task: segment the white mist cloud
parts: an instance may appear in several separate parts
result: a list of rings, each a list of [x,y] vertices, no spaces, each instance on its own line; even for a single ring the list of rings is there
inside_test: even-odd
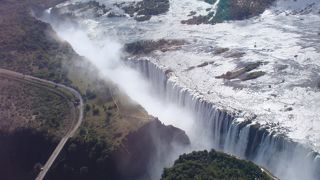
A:
[[[162,172],[163,168],[173,162],[178,156],[178,155],[191,150],[210,148],[209,144],[210,140],[205,138],[199,134],[197,130],[201,130],[195,126],[196,121],[194,119],[193,114],[189,111],[174,104],[168,102],[154,92],[150,84],[140,73],[128,66],[121,60],[122,50],[122,45],[118,42],[107,37],[99,38],[90,38],[87,30],[76,27],[69,24],[51,22],[51,24],[57,33],[59,37],[70,43],[74,50],[80,55],[86,58],[98,69],[97,73],[107,80],[111,80],[134,101],[142,106],[149,114],[158,118],[163,123],[167,125],[172,125],[186,131],[187,134],[192,142],[199,142],[194,144],[192,149],[188,147],[184,149],[173,144],[175,151],[173,152],[166,152],[166,159],[163,157],[154,157],[156,160],[152,163],[154,167],[150,167],[152,172],[149,172],[154,179],[158,179]],[[161,144],[158,144],[161,151]]]
[[[60,37],[70,43],[75,51],[80,55],[85,57],[97,68],[102,76],[111,80],[133,100],[144,107],[149,114],[159,118],[159,120],[168,125],[173,125],[186,131],[187,132],[191,132],[193,128],[194,119],[192,114],[186,110],[164,100],[159,96],[153,92],[152,88],[145,78],[140,73],[124,64],[121,60],[122,49],[122,45],[115,41],[105,37],[98,40],[90,38],[85,30],[64,24],[62,25],[54,25],[54,28]]]
[[[153,91],[151,86],[143,76],[135,70],[125,65],[121,60],[122,50],[122,45],[117,41],[107,37],[104,34],[103,38],[90,38],[86,29],[76,28],[66,24],[59,24],[51,23],[60,37],[70,43],[74,49],[78,54],[87,58],[98,70],[98,72],[101,76],[111,80],[133,100],[144,107],[149,114],[159,118],[159,120],[168,125],[173,125],[181,129],[185,130],[190,139],[193,144],[192,150],[207,149],[213,147],[210,142],[212,141],[205,130],[210,131],[210,129],[201,127],[200,123],[196,124],[197,122],[191,112],[174,104],[167,102]],[[279,170],[276,174],[282,174],[282,177],[287,177],[284,179],[297,179],[294,172],[302,168],[299,165],[308,163],[298,163],[305,161],[297,157],[297,158],[291,161],[295,163],[282,162],[282,159],[278,160]],[[152,176],[155,180],[159,177],[163,167],[173,162],[181,152],[189,151],[191,149],[182,149],[176,148],[177,152],[168,152],[167,159],[158,159],[164,157],[156,157],[152,169]],[[311,166],[304,166],[306,172],[302,176],[308,179],[312,179],[310,171],[313,171]],[[290,164],[289,170],[285,170],[281,168],[285,164]]]

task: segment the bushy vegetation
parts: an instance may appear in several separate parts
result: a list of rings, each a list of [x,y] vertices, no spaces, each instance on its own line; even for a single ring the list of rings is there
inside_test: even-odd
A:
[[[68,127],[69,126],[65,126],[68,122],[70,125],[73,117],[70,116],[70,111],[72,110],[68,103],[69,103],[69,100],[65,98],[62,94],[57,94],[45,89],[33,88],[26,88],[26,92],[25,92],[28,97],[28,93],[29,94],[34,96],[32,102],[32,109],[35,117],[35,121],[39,122],[41,123],[41,127],[48,129],[53,132],[59,130],[60,128],[64,129]]]
[[[79,57],[66,42],[59,40],[49,25],[38,20],[32,16],[32,8],[36,14],[38,9],[42,10],[53,6],[57,3],[64,0],[1,0],[0,11],[0,67],[7,69],[53,81],[66,84],[76,89],[81,93],[86,105],[85,110],[84,121],[80,129],[75,138],[70,140],[54,165],[52,171],[48,177],[52,179],[112,179],[113,173],[116,173],[110,164],[114,165],[110,159],[110,151],[119,148],[126,136],[133,131],[135,131],[149,121],[149,115],[139,106],[128,103],[127,97],[123,95],[112,97],[109,90],[112,85],[101,79],[96,73],[96,69],[92,69],[84,59]],[[38,125],[29,127],[33,130],[42,130],[51,135],[51,132],[56,132],[60,127],[70,128],[60,120],[66,117],[69,110],[68,103],[59,95],[41,88],[37,90],[25,90],[25,93],[36,93],[38,98],[32,99],[27,98],[22,102],[32,109],[30,115]],[[45,161],[48,157],[49,153],[38,152],[35,145],[39,142],[29,141],[25,140],[24,143],[29,143],[30,151],[36,151]],[[22,171],[29,172],[35,164],[31,163],[23,169],[18,169],[14,172],[18,174]],[[18,163],[26,163],[24,159],[15,159]],[[47,138],[47,135],[39,134],[40,138]],[[29,158],[34,158],[31,162],[38,162],[34,156]],[[0,163],[5,169],[5,164]],[[37,164],[38,169],[42,166]],[[20,116],[25,116],[21,112]],[[61,137],[62,132],[57,137]],[[0,172],[1,175],[6,172]],[[14,112],[11,108],[10,112]],[[9,175],[6,179],[10,179]]]
[[[23,129],[18,129],[13,132],[4,132],[0,131],[0,171],[1,179],[6,180],[34,180],[40,170],[41,165],[45,163],[57,144],[58,144],[58,140],[53,136],[44,131],[39,131],[33,128],[21,128]]]
[[[18,1],[2,0],[0,8],[0,15],[1,19],[0,24],[1,28],[0,33],[0,67],[20,72],[26,74],[33,75],[42,78],[51,80],[56,82],[69,83],[66,70],[63,67],[63,61],[68,61],[73,57],[72,50],[68,44],[57,41],[57,39],[53,38],[54,33],[49,25],[38,20],[32,16],[32,12],[36,12],[37,10],[47,8],[63,0],[47,0],[43,1],[33,0],[35,1],[27,0]]]
[[[256,165],[249,161],[241,160],[223,153],[212,150],[210,152],[206,151],[193,152],[189,154],[184,154],[179,157],[171,168],[165,168],[161,179],[164,180],[217,180],[215,179],[224,180],[222,179],[228,180],[232,179],[241,180],[257,180],[255,179],[264,180],[269,180],[273,179],[265,173]]]
[[[68,105],[68,101],[48,87],[41,87],[37,85],[26,84],[21,81],[11,82],[3,79],[0,84],[1,111],[0,116],[1,121],[0,126],[0,173],[1,179],[34,179],[39,171],[39,167],[44,164],[55,147],[58,141],[66,132],[70,126],[70,109]],[[63,61],[70,60],[73,55],[72,50],[69,45],[54,38],[54,33],[49,25],[38,20],[32,16],[32,14],[55,5],[64,0],[0,0],[0,68],[3,68],[38,77],[51,80],[57,82],[68,84],[67,74],[63,66]],[[36,163],[37,168],[33,169]]]
[[[111,152],[111,147],[105,140],[105,139],[98,134],[92,129],[81,128],[80,135],[76,137],[71,139],[66,145],[63,151],[60,155],[47,176],[47,179],[66,179],[70,180],[93,179],[97,180],[102,179],[111,179],[116,173],[114,165],[110,156]]]
[[[86,93],[85,97],[89,100],[95,99],[96,98],[96,94],[92,91],[91,90],[87,90]]]
[[[0,131],[13,131],[19,128],[33,128],[45,131],[58,137],[62,137],[67,132],[74,120],[73,113],[73,104],[69,102],[72,97],[57,88],[43,85],[32,82],[19,79],[0,77],[0,102],[1,100],[0,109]]]

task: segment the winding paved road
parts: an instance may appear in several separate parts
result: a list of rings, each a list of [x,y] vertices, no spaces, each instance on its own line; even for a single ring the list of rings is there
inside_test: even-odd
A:
[[[77,107],[79,110],[79,114],[78,119],[76,123],[73,128],[71,128],[61,140],[49,158],[46,163],[42,168],[42,169],[36,178],[36,180],[42,180],[59,154],[68,140],[68,139],[72,137],[80,126],[83,120],[83,100],[79,92],[74,89],[61,84],[46,80],[31,76],[27,75],[24,75],[20,73],[0,68],[0,75],[10,77],[24,81],[28,81],[37,84],[44,86],[47,85],[53,85],[53,87],[49,86],[47,86],[51,88],[58,87],[65,90],[71,92],[78,100],[79,98],[79,104]]]

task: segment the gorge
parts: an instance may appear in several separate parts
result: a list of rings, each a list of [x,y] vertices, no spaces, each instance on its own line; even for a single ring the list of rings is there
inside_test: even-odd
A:
[[[315,13],[319,10],[319,3],[311,0],[307,2],[278,0],[277,4],[258,17],[238,22],[230,22],[214,25],[211,30],[206,24],[198,27],[180,24],[186,14],[197,8],[206,15],[206,8],[212,7],[202,2],[188,1],[182,5],[173,0],[166,15],[152,15],[150,22],[139,22],[125,15],[116,17],[94,16],[87,10],[67,9],[71,2],[60,5],[48,11],[43,20],[49,22],[60,37],[70,43],[77,53],[85,57],[99,70],[98,74],[111,80],[132,99],[143,107],[150,114],[156,117],[165,124],[175,126],[185,131],[192,144],[187,148],[177,147],[167,153],[166,159],[159,164],[155,163],[150,169],[153,179],[159,179],[163,167],[168,166],[181,153],[212,148],[252,161],[266,168],[281,179],[303,179],[318,180],[320,165],[318,130],[319,121],[317,109],[318,102],[309,99],[319,99],[319,92],[315,88],[314,81],[309,82],[307,78],[314,80],[319,73],[318,63],[319,53],[318,38],[315,31],[319,26],[319,15]],[[171,47],[152,50],[151,52],[134,55],[124,53],[122,48],[123,44],[143,39],[180,39],[188,42]],[[224,73],[227,77],[228,74],[239,72],[239,79],[228,81],[215,78]],[[243,66],[247,67],[253,62],[259,61],[264,60],[253,68],[261,71],[243,72],[239,71]],[[59,19],[67,14],[78,25]],[[106,7],[115,8],[114,12],[124,13],[111,3],[106,3]],[[298,102],[286,100],[298,93]],[[306,127],[301,125],[304,118],[310,118]],[[255,77],[254,72],[267,72]],[[284,27],[279,22],[290,21]],[[253,84],[246,80],[253,76]],[[287,71],[281,72],[286,66],[290,66]],[[306,33],[298,28],[303,28],[311,34]],[[221,46],[228,48],[221,51]],[[288,19],[280,21],[279,17]],[[169,29],[174,26],[174,32]],[[296,69],[301,70],[296,75]],[[279,88],[285,91],[278,92]],[[291,54],[296,52],[300,55]],[[301,73],[303,78],[299,79]],[[308,74],[309,69],[312,73]]]

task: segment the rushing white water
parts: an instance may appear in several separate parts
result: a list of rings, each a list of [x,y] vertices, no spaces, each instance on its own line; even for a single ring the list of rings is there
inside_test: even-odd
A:
[[[151,114],[157,117],[166,124],[171,124],[186,131],[191,140],[192,145],[191,149],[179,149],[171,154],[169,159],[153,168],[153,178],[158,179],[163,166],[168,165],[179,153],[192,150],[214,148],[255,162],[265,167],[282,179],[299,179],[315,180],[319,179],[320,157],[309,149],[270,129],[265,126],[261,126],[254,120],[254,116],[245,117],[244,112],[234,111],[232,107],[240,108],[242,104],[235,101],[228,101],[227,97],[223,97],[231,108],[222,107],[212,101],[202,97],[198,90],[197,78],[204,81],[199,82],[201,92],[211,88],[223,94],[222,90],[230,90],[225,87],[219,86],[214,86],[217,80],[208,83],[214,75],[210,72],[188,74],[183,71],[185,65],[199,64],[199,59],[208,57],[192,52],[185,54],[178,52],[168,53],[160,59],[128,59],[129,67],[121,61],[121,45],[117,41],[124,42],[128,39],[133,40],[145,37],[153,38],[166,37],[186,37],[190,34],[195,37],[201,37],[211,43],[212,34],[218,34],[217,42],[221,45],[240,48],[245,47],[249,56],[255,60],[266,56],[262,53],[256,53],[256,49],[251,49],[252,42],[251,38],[255,40],[260,36],[267,36],[259,45],[267,44],[265,48],[284,46],[281,42],[285,41],[292,46],[296,44],[293,33],[283,33],[283,38],[276,34],[281,32],[270,28],[270,24],[278,26],[276,22],[278,20],[271,15],[270,21],[260,23],[254,21],[252,26],[244,26],[240,24],[223,24],[215,26],[216,30],[206,32],[207,26],[196,27],[188,27],[185,31],[185,27],[176,23],[184,18],[175,11],[169,11],[166,17],[157,17],[147,23],[139,24],[133,21],[124,19],[118,20],[108,20],[102,19],[97,26],[95,21],[84,18],[84,24],[91,28],[81,30],[72,28],[65,24],[61,26],[52,23],[59,36],[68,41],[79,54],[85,56],[98,68],[101,75],[112,80],[135,101],[140,104]],[[190,10],[184,7],[195,7],[205,12],[207,5],[202,4],[195,1],[182,2],[173,0],[170,8],[177,10],[182,14],[187,14]],[[180,77],[165,73],[166,69],[165,65],[170,65],[177,72],[181,71]],[[288,58],[293,54],[286,54],[279,51],[271,52],[273,57]],[[252,96],[243,96],[244,92],[232,95],[238,98],[246,98]],[[254,97],[243,101],[243,105],[251,104]],[[173,32],[169,30],[173,25],[182,31]],[[250,30],[258,30],[262,31],[252,36]],[[182,78],[183,75],[192,77],[190,82]],[[183,86],[185,84],[177,82],[182,79],[191,85]],[[226,59],[214,59],[220,63],[225,63]],[[292,22],[301,23],[300,20],[293,18]],[[317,17],[311,16],[311,22],[316,21]],[[259,103],[265,100],[262,93]],[[283,7],[285,1],[280,1],[280,7]],[[242,36],[235,36],[238,32],[242,32]],[[235,66],[228,62],[224,66]],[[290,52],[296,49],[289,46]],[[268,55],[269,59],[279,60]],[[270,31],[275,33],[266,34],[265,31]],[[216,71],[229,69],[223,67]],[[270,37],[276,44],[269,42]],[[286,27],[293,31],[292,26]],[[268,51],[262,46],[262,51]],[[217,94],[211,94],[212,99]],[[117,38],[113,41],[110,36]],[[91,35],[100,35],[95,38]],[[313,39],[308,42],[313,43]],[[308,51],[310,55],[314,54]],[[259,107],[260,103],[255,105]]]
[[[121,54],[120,44],[110,38],[101,39],[96,41],[92,40],[84,30],[77,29],[67,24],[61,23],[51,22],[59,37],[71,44],[74,49],[78,54],[87,58],[99,71],[98,73],[104,78],[111,80],[134,101],[140,105],[150,114],[158,118],[162,122],[167,125],[173,125],[185,131],[189,137],[192,143],[191,147],[183,148],[173,144],[174,151],[170,152],[166,152],[166,158],[160,157],[154,157],[154,161],[150,166],[149,172],[146,172],[151,179],[159,179],[160,176],[164,167],[171,165],[176,158],[181,154],[193,150],[197,150],[210,149],[212,146],[212,141],[204,134],[203,128],[201,128],[195,120],[193,113],[186,109],[181,107],[177,104],[164,100],[162,96],[158,96],[153,90],[155,88],[162,88],[163,83],[156,86],[158,87],[153,87],[147,80],[143,78],[141,74],[135,70],[127,66],[120,60]],[[154,76],[153,78],[159,81],[164,81],[163,76]],[[49,19],[43,19],[49,22]],[[161,144],[158,144],[160,150]]]
[[[174,102],[194,113],[199,127],[203,128],[203,132],[200,136],[209,138],[212,143],[213,148],[224,151],[242,158],[251,160],[267,168],[274,174],[282,179],[306,179],[315,180],[320,176],[318,171],[320,167],[319,155],[304,147],[282,136],[271,133],[255,124],[251,124],[251,121],[238,121],[235,114],[218,109],[215,105],[204,100],[199,97],[193,95],[191,91],[181,87],[173,81],[158,67],[147,60],[139,60],[135,61],[131,61],[132,65],[143,73],[153,85],[157,91],[169,101]]]

